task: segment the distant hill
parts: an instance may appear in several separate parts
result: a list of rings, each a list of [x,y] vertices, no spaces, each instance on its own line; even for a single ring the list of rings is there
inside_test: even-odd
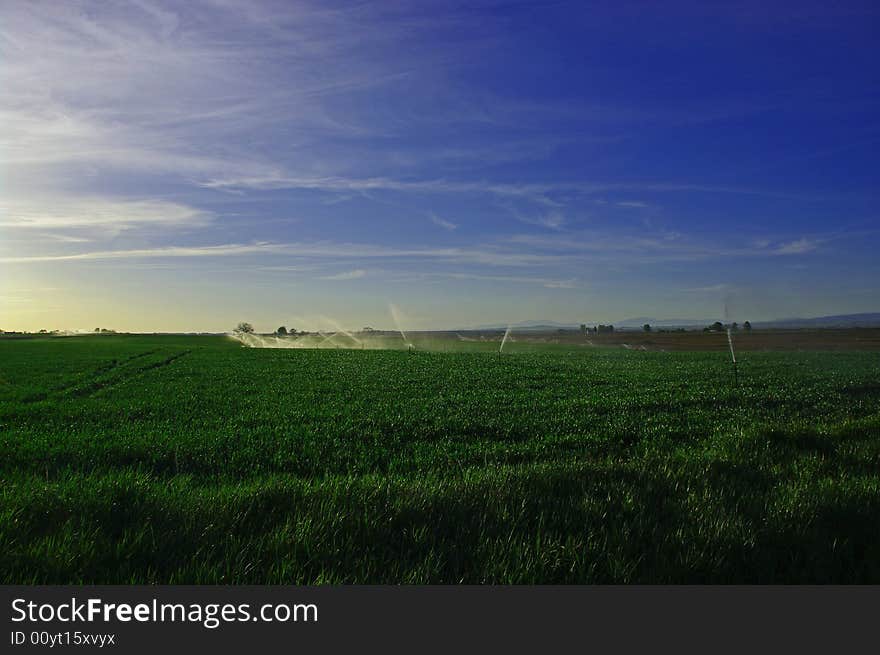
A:
[[[880,327],[880,313],[861,313],[857,314],[832,315],[808,318],[790,318],[765,321],[750,321],[755,328],[778,328],[839,327]],[[614,323],[615,327],[630,328],[641,328],[646,322],[654,327],[702,327],[710,325],[716,321],[727,322],[722,318],[686,319],[660,319],[648,317],[636,317]],[[746,316],[735,318],[740,323],[749,318]]]
[[[880,327],[880,313],[859,313],[855,314],[832,315],[808,318],[790,318],[765,321],[750,321],[755,328],[794,328],[871,327]],[[710,325],[719,320],[725,322],[723,318],[704,318],[700,319],[684,318],[661,319],[652,317],[633,317],[611,323],[618,328],[641,329],[646,322],[653,327],[674,328],[701,328]],[[580,324],[559,322],[550,320],[533,320],[514,323],[509,326],[515,331],[547,331],[561,329],[578,329]],[[487,324],[461,330],[505,330],[508,326],[504,324]],[[741,323],[749,317],[737,317],[737,321]],[[595,325],[596,321],[584,321],[591,326]]]
[[[534,320],[532,321],[524,321],[510,324],[511,330],[536,330],[579,329],[579,324],[562,323],[549,320]],[[509,325],[503,324],[488,324],[465,329],[468,330],[506,330]]]
[[[637,317],[625,319],[614,323],[615,327],[634,327],[641,328],[645,323],[649,324],[653,327],[693,327],[710,325],[719,319],[690,319],[686,318],[678,319],[661,319],[649,317]]]
[[[808,318],[792,318],[769,321],[753,321],[753,326],[757,328],[788,328],[811,327],[880,327],[880,313],[861,313],[857,314],[834,315]]]

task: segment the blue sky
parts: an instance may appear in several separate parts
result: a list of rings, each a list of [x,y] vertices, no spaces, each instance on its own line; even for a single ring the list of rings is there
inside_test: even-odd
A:
[[[432,2],[323,3],[203,1],[172,3],[6,2],[0,16],[0,329],[225,330],[246,319],[265,331],[283,324],[312,330],[333,319],[347,327],[390,327],[389,302],[399,306],[408,328],[453,327],[537,319],[605,323],[633,316],[716,318],[727,310],[735,321],[880,310],[878,188],[880,129],[880,11],[871,3],[726,3]]]

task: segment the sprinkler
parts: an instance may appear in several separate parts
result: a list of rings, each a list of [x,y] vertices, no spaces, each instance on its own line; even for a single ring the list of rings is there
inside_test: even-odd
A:
[[[738,388],[738,369],[733,340],[732,335],[732,323],[730,323],[730,315],[728,301],[725,299],[724,308],[724,317],[727,322],[727,328],[726,330],[728,343],[733,367],[734,377],[734,386]]]
[[[502,352],[505,344],[511,331],[511,327],[509,324],[503,336],[500,347],[499,348],[499,356]]]
[[[738,387],[738,370],[737,361],[734,348],[732,336],[732,331],[730,325],[727,328],[727,337],[730,351],[734,374],[735,387]]]

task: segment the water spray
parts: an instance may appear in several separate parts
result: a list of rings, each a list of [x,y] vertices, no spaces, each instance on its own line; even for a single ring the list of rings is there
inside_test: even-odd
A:
[[[501,344],[499,350],[499,356],[502,352],[505,344],[511,331],[511,327],[512,326],[508,325],[502,339]]]
[[[727,339],[729,347],[734,374],[735,387],[738,387],[738,368],[732,334],[732,323],[730,322],[728,304],[725,300],[724,313],[725,315]]]
[[[393,303],[389,303],[389,310],[392,316],[394,322],[403,339],[404,343],[409,351],[414,350],[414,345],[409,340],[401,325],[400,315],[400,311]]]
[[[736,357],[734,347],[732,335],[732,330],[730,325],[728,325],[727,330],[727,338],[729,346],[734,373],[735,384],[738,388],[738,370]]]
[[[325,343],[329,343],[332,347],[336,345],[332,340],[334,335],[330,334],[326,334],[320,330],[316,330],[317,334],[323,339],[317,344],[318,349],[319,348],[323,347]]]
[[[341,333],[353,341],[360,346],[363,347],[363,343],[349,331],[344,329],[338,322],[331,318],[324,316],[319,317],[327,323],[331,325],[334,329],[336,334]]]

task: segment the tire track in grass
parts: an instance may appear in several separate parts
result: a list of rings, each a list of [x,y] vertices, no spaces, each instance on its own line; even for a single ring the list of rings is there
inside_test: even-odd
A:
[[[106,363],[102,364],[89,373],[76,379],[76,380],[58,385],[44,392],[40,392],[24,397],[20,402],[27,403],[34,403],[49,399],[51,397],[63,396],[68,391],[108,373],[125,366],[133,361],[156,353],[159,349],[153,349],[130,356],[120,360],[113,359]]]
[[[174,354],[162,360],[134,370],[131,374],[118,376],[104,380],[95,381],[81,388],[71,390],[68,396],[75,397],[88,397],[104,389],[113,387],[126,381],[147,373],[156,369],[163,368],[170,365],[174,362],[192,352],[192,350],[186,350]]]

